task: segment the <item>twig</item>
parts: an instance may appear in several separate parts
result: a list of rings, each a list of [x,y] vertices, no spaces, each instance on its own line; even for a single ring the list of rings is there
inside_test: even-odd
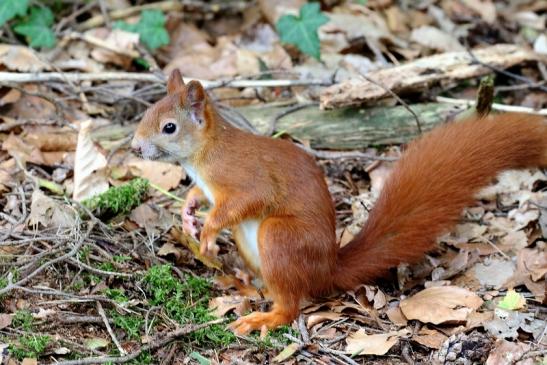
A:
[[[92,45],[100,47],[105,49],[111,52],[132,58],[137,58],[141,56],[138,51],[128,49],[118,48],[97,37],[95,37],[89,34],[85,34],[73,32],[68,35],[69,39],[77,40],[81,40],[86,42]]]
[[[304,344],[308,344],[310,341],[308,330],[307,330],[303,314],[300,314],[299,318],[298,319],[298,327]]]
[[[537,115],[547,115],[547,109],[535,109],[527,107],[519,106],[515,106],[496,103],[492,103],[492,109],[501,111],[514,112],[525,113]],[[458,105],[465,105],[469,107],[475,106],[476,102],[472,100],[459,99],[437,96],[434,100],[441,103],[453,104]]]
[[[47,262],[43,264],[27,276],[15,283],[10,283],[5,287],[0,290],[0,295],[4,294],[16,287],[24,285],[34,277],[47,268],[55,263],[63,261],[75,255],[83,244],[85,240],[95,225],[95,222],[91,222],[86,233],[82,236],[78,242],[69,252],[64,255],[58,257]]]
[[[320,159],[350,159],[354,158],[359,159],[363,159],[375,161],[395,161],[398,159],[394,157],[379,156],[371,154],[361,152],[357,151],[332,151],[316,150],[306,146],[300,145],[296,145],[298,146],[307,152]]]
[[[127,278],[133,277],[133,275],[131,274],[116,272],[107,271],[95,268],[84,263],[72,257],[68,258],[68,263],[72,264],[77,267],[82,268],[86,270],[99,275],[108,276],[126,277]]]
[[[370,82],[381,88],[388,93],[393,97],[406,109],[412,114],[416,122],[416,124],[419,134],[423,133],[422,132],[421,124],[422,124],[420,119],[419,117],[406,102],[405,102],[394,92],[392,90],[381,83],[376,81],[373,79],[362,73],[360,73],[360,77]]]
[[[297,104],[284,110],[273,117],[270,123],[270,127],[266,134],[268,136],[270,136],[275,132],[277,123],[280,119],[287,115],[300,110],[306,108],[313,106],[317,106],[319,104],[316,102],[311,102],[313,103]]]
[[[116,81],[123,80],[147,82],[165,83],[165,78],[159,75],[151,73],[111,72],[82,73],[78,72],[69,72],[65,73],[61,72],[25,73],[5,72],[0,72],[0,79],[4,82],[24,83],[33,82],[48,82],[52,81],[63,82],[104,81]],[[222,87],[233,88],[238,88],[277,87],[306,86],[314,85],[321,86],[331,85],[332,83],[317,79],[302,79],[292,80],[288,79],[280,80],[250,80],[240,79],[225,81],[212,81],[189,78],[185,78],[185,82],[195,80],[200,82],[205,88],[209,89]]]
[[[505,70],[489,64],[485,63],[478,59],[471,49],[470,47],[466,47],[466,50],[473,61],[498,73],[518,80],[528,84],[530,88],[537,89],[547,92],[547,87],[538,84],[525,77]]]
[[[128,355],[119,357],[90,357],[77,360],[72,360],[50,363],[50,365],[79,365],[102,364],[110,362],[115,363],[126,363],[138,357],[141,353],[159,348],[166,345],[177,338],[210,326],[214,324],[222,323],[226,319],[221,319],[198,325],[188,325],[182,328],[179,328],[166,334],[162,339],[157,338],[150,342],[150,343],[143,346],[138,350]]]
[[[128,353],[121,346],[110,325],[109,321],[103,308],[100,302],[98,300],[96,303],[98,312],[101,317],[106,328],[109,334],[121,355],[125,356]]]
[[[476,109],[477,113],[480,117],[484,117],[488,115],[492,109],[492,105],[494,97],[494,78],[490,75],[481,79],[479,87],[477,94],[476,105]]]

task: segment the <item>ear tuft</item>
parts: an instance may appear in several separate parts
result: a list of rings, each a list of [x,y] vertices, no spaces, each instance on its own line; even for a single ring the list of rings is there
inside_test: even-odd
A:
[[[187,104],[192,120],[198,124],[203,124],[204,118],[204,113],[206,98],[206,94],[204,89],[202,85],[199,81],[192,80],[188,84],[186,88],[187,92]]]
[[[168,79],[167,84],[167,92],[169,95],[173,94],[179,90],[184,86],[184,82],[181,74],[179,70],[180,69],[175,68],[171,73]]]

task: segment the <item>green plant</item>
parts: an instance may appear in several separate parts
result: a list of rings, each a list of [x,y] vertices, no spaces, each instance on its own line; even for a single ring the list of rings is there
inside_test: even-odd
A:
[[[28,44],[32,47],[36,48],[40,47],[51,48],[55,46],[56,42],[55,35],[51,28],[54,22],[54,16],[51,10],[46,7],[32,7],[30,10],[30,15],[20,22],[14,27],[14,31],[19,34],[24,36]]]
[[[116,272],[117,271],[115,267],[112,263],[108,262],[101,262],[98,266],[97,264],[97,268],[103,271],[114,272]]]
[[[140,331],[144,324],[144,320],[138,316],[132,315],[120,315],[115,311],[111,311],[110,315],[113,321],[114,325],[123,330],[129,338],[136,339],[140,339]]]
[[[203,278],[187,275],[185,276],[183,281],[179,281],[172,273],[171,266],[167,265],[152,266],[145,275],[143,280],[146,284],[146,289],[151,295],[150,301],[152,305],[158,305],[162,306],[166,314],[172,319],[180,323],[193,323],[198,324],[207,322],[215,319],[211,313],[207,306],[210,296],[211,285],[209,281]],[[200,345],[225,346],[231,343],[235,340],[235,336],[220,325],[212,325],[205,329],[199,330],[194,333],[189,337]]]
[[[26,310],[20,310],[18,311],[17,311],[12,319],[12,327],[16,328],[20,328],[26,331],[30,331],[31,330],[33,325],[34,319],[30,311]]]
[[[115,255],[114,254],[113,259],[116,263],[124,263],[131,260],[132,258],[130,256],[122,255]]]
[[[28,4],[28,0],[2,0],[0,3],[0,26],[4,25],[8,21],[17,16],[25,16],[27,12]]]
[[[81,202],[97,216],[108,219],[118,215],[123,215],[128,213],[142,202],[148,190],[149,184],[148,180],[140,178],[136,178],[120,186],[109,188],[106,192],[85,200]]]
[[[10,344],[9,349],[13,356],[20,360],[24,358],[37,358],[43,353],[47,346],[50,340],[49,336],[24,335],[19,337],[16,344]]]
[[[276,28],[282,42],[296,46],[300,51],[313,57],[320,60],[320,43],[317,31],[320,26],[328,22],[329,18],[321,12],[319,3],[305,3],[300,9],[299,16],[289,15],[284,15],[280,17],[276,24]]]
[[[105,291],[105,295],[111,299],[112,299],[119,303],[124,303],[128,301],[128,299],[125,295],[123,290],[119,289],[113,289],[107,288]]]
[[[146,45],[149,49],[153,50],[161,46],[169,44],[169,36],[165,28],[166,19],[162,11],[156,10],[143,10],[139,20],[137,23],[131,24],[121,21],[114,23],[113,27],[127,31],[139,34],[140,39],[144,45]]]

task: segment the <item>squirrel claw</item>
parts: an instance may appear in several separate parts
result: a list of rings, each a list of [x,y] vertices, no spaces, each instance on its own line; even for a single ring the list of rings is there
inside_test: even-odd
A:
[[[199,221],[195,216],[195,212],[198,207],[197,201],[193,200],[188,202],[187,206],[183,209],[182,213],[183,225],[182,223],[183,232],[188,235],[192,236],[194,239],[198,240],[200,235],[201,225]]]

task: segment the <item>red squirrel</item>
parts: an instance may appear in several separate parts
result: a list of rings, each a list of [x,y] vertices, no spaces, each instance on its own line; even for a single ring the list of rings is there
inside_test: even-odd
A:
[[[261,277],[274,304],[270,312],[252,312],[229,325],[238,334],[289,324],[297,317],[301,300],[328,294],[336,290],[346,291],[385,275],[389,269],[403,262],[410,263],[418,261],[427,251],[434,248],[437,237],[447,232],[458,220],[463,208],[474,202],[474,195],[500,172],[507,169],[547,166],[547,124],[543,117],[518,114],[502,114],[481,119],[473,118],[440,126],[411,143],[396,164],[362,230],[350,243],[340,249],[335,232],[335,209],[322,171],[312,156],[291,142],[252,134],[236,128],[222,118],[200,83],[194,80],[185,85],[179,71],[175,70],[170,75],[167,85],[167,95],[149,108],[138,126],[132,144],[133,149],[147,159],[159,159],[180,163],[196,184],[189,192],[183,210],[183,227],[186,233],[195,233],[194,209],[200,204],[208,202],[211,207],[200,234],[200,249],[203,254],[214,255],[218,252],[216,237],[223,228],[231,228],[241,256],[252,271]]]

